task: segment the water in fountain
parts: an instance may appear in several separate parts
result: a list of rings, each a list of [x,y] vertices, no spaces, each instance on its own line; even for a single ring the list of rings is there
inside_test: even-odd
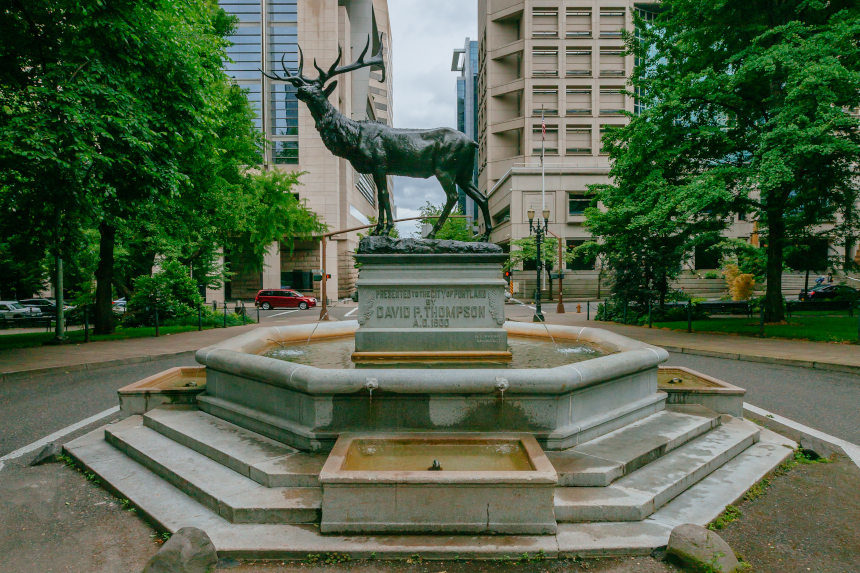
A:
[[[510,336],[508,340],[513,360],[493,364],[507,368],[549,368],[582,361],[601,356],[605,354],[596,348],[583,343],[564,340],[554,340],[550,341],[524,337]],[[302,364],[308,364],[319,368],[332,369],[353,368],[357,366],[351,359],[354,348],[354,337],[343,337],[293,345],[285,344],[264,353],[265,356]],[[445,362],[445,367],[468,368],[479,367],[487,363],[463,362]],[[440,360],[423,362],[411,363],[409,367],[417,368],[439,366]],[[403,367],[402,363],[391,366]],[[374,367],[379,367],[380,363],[374,363]]]

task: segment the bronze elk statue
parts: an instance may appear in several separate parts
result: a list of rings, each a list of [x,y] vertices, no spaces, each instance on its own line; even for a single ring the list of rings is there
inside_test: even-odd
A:
[[[357,121],[342,115],[328,100],[338,81],[331,81],[335,76],[366,67],[381,67],[384,81],[385,74],[381,36],[378,49],[370,58],[365,60],[370,44],[370,37],[357,60],[351,64],[341,66],[342,50],[339,45],[337,58],[327,71],[320,68],[315,59],[313,64],[319,75],[314,79],[303,75],[304,56],[299,46],[299,65],[294,75],[281,59],[284,76],[262,72],[271,79],[288,82],[296,88],[296,97],[307,105],[324,144],[334,155],[347,159],[357,172],[371,175],[377,187],[378,219],[374,234],[386,234],[394,227],[386,176],[395,175],[419,178],[436,177],[446,194],[446,203],[428,238],[434,238],[458,200],[457,185],[480,206],[486,227],[482,237],[486,241],[492,229],[487,198],[482,195],[472,181],[477,144],[462,132],[448,128],[422,129],[397,129],[376,121]]]

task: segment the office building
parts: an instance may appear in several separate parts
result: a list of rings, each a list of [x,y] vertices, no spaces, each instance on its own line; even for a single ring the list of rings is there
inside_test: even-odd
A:
[[[294,191],[305,205],[319,215],[331,231],[366,225],[377,213],[375,185],[371,177],[356,172],[346,160],[336,157],[323,145],[307,107],[296,99],[295,90],[289,83],[267,79],[259,70],[282,75],[281,58],[292,71],[298,66],[298,45],[302,47],[305,58],[304,74],[312,77],[317,73],[311,63],[315,60],[324,68],[336,60],[339,44],[343,49],[343,64],[356,59],[370,37],[370,52],[375,51],[381,34],[386,68],[384,82],[381,70],[364,68],[340,77],[330,101],[342,114],[357,120],[371,119],[391,124],[393,105],[391,56],[392,52],[387,0],[220,0],[220,6],[238,19],[224,70],[246,91],[257,116],[257,126],[271,143],[264,155],[265,168],[304,171],[300,185]],[[336,236],[327,244],[326,259],[323,265],[319,240],[296,242],[292,253],[286,244],[272,244],[266,255],[262,272],[235,272],[240,266],[225,252],[226,265],[234,271],[221,290],[207,292],[207,300],[238,300],[252,298],[260,288],[290,287],[319,295],[320,282],[312,280],[314,271],[323,267],[332,277],[327,283],[328,299],[347,297],[353,292],[357,273],[351,255],[357,246],[358,235],[354,232]]]

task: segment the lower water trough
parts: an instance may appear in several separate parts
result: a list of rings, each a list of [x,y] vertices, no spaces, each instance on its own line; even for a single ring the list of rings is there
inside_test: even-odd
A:
[[[528,434],[410,434],[341,435],[320,473],[323,496],[320,529],[323,533],[380,533],[395,532],[422,533],[474,533],[551,534],[556,532],[553,497],[558,480],[555,470],[533,437]]]

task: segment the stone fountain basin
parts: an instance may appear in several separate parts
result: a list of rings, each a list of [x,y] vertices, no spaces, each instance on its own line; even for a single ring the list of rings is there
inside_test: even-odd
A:
[[[686,367],[660,367],[658,373],[658,390],[667,393],[667,404],[700,404],[716,412],[731,415],[739,418],[743,417],[743,401],[746,390],[724,381]]]
[[[373,532],[555,534],[554,493],[558,479],[554,468],[533,437],[528,434],[414,434],[344,434],[338,439],[319,476],[323,491],[321,533],[369,533]],[[441,461],[441,471],[428,471],[434,460]]]
[[[121,388],[117,392],[121,411],[126,415],[142,414],[163,404],[194,404],[197,396],[205,390],[206,382],[206,373],[204,367],[173,367]]]
[[[552,368],[507,369],[503,368],[452,369],[385,368],[323,369],[258,355],[276,344],[354,335],[359,326],[355,320],[292,326],[262,327],[198,351],[195,358],[207,368],[207,391],[197,399],[200,409],[306,451],[330,451],[340,433],[366,431],[487,431],[530,432],[548,449],[566,449],[663,409],[666,395],[657,391],[657,366],[669,358],[665,350],[600,329],[512,322],[503,325],[508,334],[586,342],[610,354],[580,362]]]

